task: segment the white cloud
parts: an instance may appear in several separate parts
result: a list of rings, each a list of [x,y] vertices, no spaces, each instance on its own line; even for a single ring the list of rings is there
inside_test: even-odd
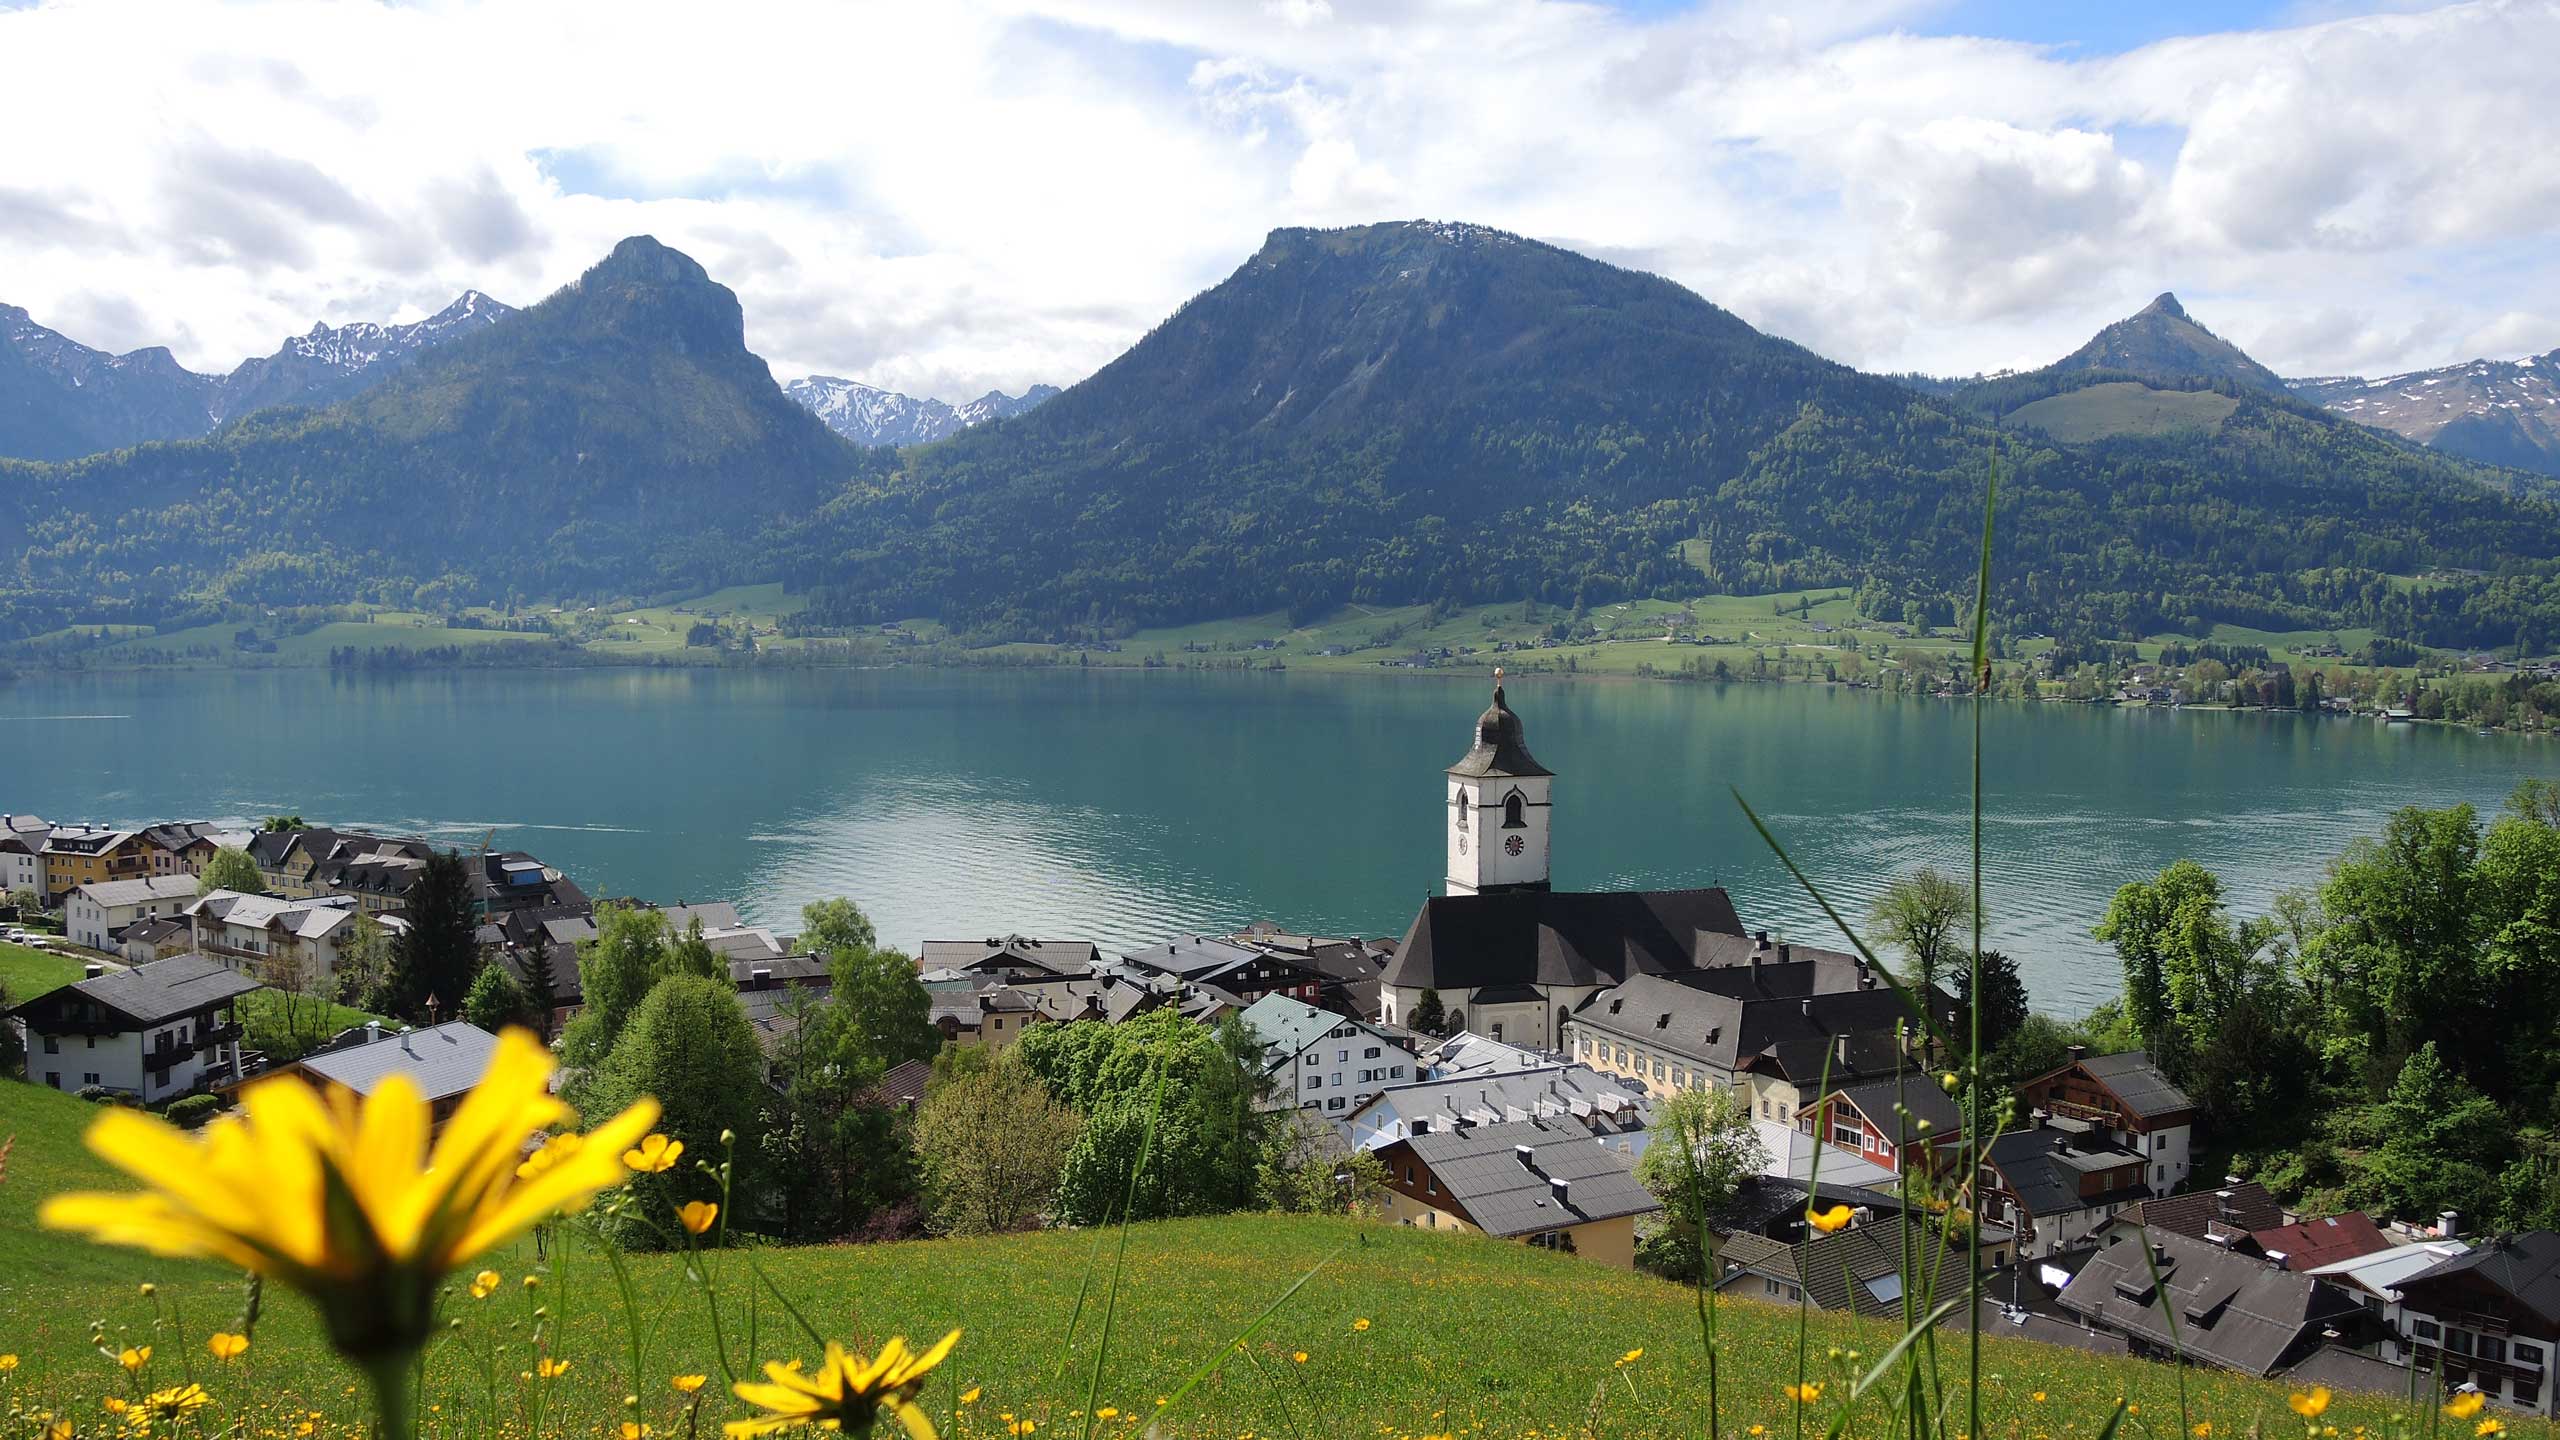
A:
[[[1759,323],[1858,365],[1954,371],[2043,362],[2168,287],[2209,323],[2284,371],[2382,370],[2559,344],[2560,121],[2543,97],[2560,39],[2560,3],[2532,0],[2339,18],[2326,6],[2288,29],[2194,36],[2094,58],[1996,38],[1924,35],[1926,0],[1769,7],[1717,2],[1659,20],[1567,0],[1299,0],[1203,5],[1114,0],[1001,0],[855,8],[809,0],[708,11],[672,3],[74,4],[0,12],[0,132],[19,138],[0,177],[0,296],[96,345],[169,344],[198,368],[224,368],[319,319],[415,318],[471,285],[524,304],[570,279],[624,234],[646,231],[695,254],[745,302],[751,343],[784,375],[823,370],[950,399],[1086,374],[1247,256],[1270,227],[1420,216],[1485,221],[1668,274]]]

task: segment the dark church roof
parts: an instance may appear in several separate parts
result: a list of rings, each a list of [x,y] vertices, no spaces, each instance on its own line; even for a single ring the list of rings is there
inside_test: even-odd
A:
[[[1632,974],[1689,970],[1699,931],[1740,935],[1741,924],[1729,895],[1721,887],[1670,891],[1582,893],[1525,890],[1426,898],[1383,977],[1390,986],[1455,990],[1518,985],[1599,986],[1617,984]]]
[[[1552,772],[1539,764],[1526,748],[1520,718],[1508,708],[1498,674],[1491,703],[1478,720],[1472,749],[1446,773],[1464,778],[1516,778],[1552,776]]]

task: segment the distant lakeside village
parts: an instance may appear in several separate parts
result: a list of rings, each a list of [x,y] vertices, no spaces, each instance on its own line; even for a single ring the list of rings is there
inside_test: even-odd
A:
[[[741,1221],[781,1239],[858,1239],[1094,1222],[1089,1152],[1133,1114],[1131,1055],[1182,1053],[1183,1104],[1204,1107],[1168,1156],[1164,1215],[1231,1209],[1359,1209],[1391,1223],[1545,1246],[1603,1266],[1696,1276],[1727,1293],[1899,1318],[1913,1254],[1934,1258],[1937,1295],[1962,1293],[1977,1240],[1986,1301],[1962,1323],[2105,1354],[2170,1357],[2250,1375],[2400,1397],[2420,1374],[2519,1413],[2554,1414],[2549,1370],[2560,1342],[2560,1232],[2486,1229],[2465,1213],[2308,1209],[2222,1167],[2232,1152],[2208,1105],[2148,1050],[2071,1041],[1969,1094],[1948,1043],[1973,1005],[1961,966],[1896,976],[1863,954],[1771,939],[1720,888],[1570,893],[1549,881],[1558,777],[1533,755],[1498,675],[1469,747],[1445,772],[1445,882],[1397,938],[1309,936],[1272,924],[1172,938],[1113,957],[1086,939],[990,932],[889,949],[850,903],[818,902],[798,935],[746,923],[732,903],[593,902],[569,874],[524,851],[462,850],[276,816],[252,830],[181,821],[119,830],[0,815],[0,940],[15,1052],[26,1083],[202,1124],[260,1076],[294,1074],[360,1095],[406,1075],[442,1117],[481,1076],[505,1025],[536,1028],[561,1050],[572,1086],[651,1085],[652,1045],[734,1053],[743,1083],[701,1100],[702,1123],[756,1135],[765,1155]],[[1674,1122],[1735,1166],[1702,1235],[1666,1210],[1658,1135]]]

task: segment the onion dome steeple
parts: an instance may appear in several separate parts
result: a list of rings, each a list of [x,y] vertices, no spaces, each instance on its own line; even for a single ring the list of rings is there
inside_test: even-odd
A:
[[[1502,682],[1503,670],[1496,668],[1491,702],[1476,723],[1472,748],[1447,773],[1453,776],[1482,778],[1501,777],[1525,778],[1550,776],[1554,773],[1539,764],[1526,746],[1522,724],[1517,714],[1508,707]]]

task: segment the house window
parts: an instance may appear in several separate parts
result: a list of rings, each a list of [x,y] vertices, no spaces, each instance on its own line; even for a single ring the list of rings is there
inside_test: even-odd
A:
[[[2446,1334],[2445,1341],[2446,1348],[2455,1354],[2468,1355],[2473,1352],[2473,1336],[2471,1332],[2457,1328],[2449,1328]]]
[[[1328,1099],[1326,1109],[1333,1111],[1338,1111],[1344,1108],[1345,1100],[1339,1096]]]
[[[83,1087],[101,1084],[101,1075],[97,1072],[85,1072],[83,1076]]]
[[[1363,1059],[1374,1059],[1379,1058],[1382,1052],[1380,1047],[1372,1046],[1364,1048]]]
[[[2441,1332],[2438,1323],[2431,1320],[2419,1319],[2414,1322],[2413,1332],[2416,1338],[2433,1341],[2440,1337]]]
[[[2513,1397],[2517,1404],[2527,1407],[2539,1407],[2539,1381],[2528,1378],[2519,1377],[2512,1382]]]
[[[1312,1090],[1322,1089],[1322,1078],[1320,1074],[1308,1075],[1305,1089]]]
[[[1400,1079],[1404,1077],[1404,1067],[1399,1064],[1389,1067],[1390,1078]]]
[[[2514,1342],[2511,1347],[2511,1357],[2517,1365],[2530,1368],[2542,1368],[2544,1361],[2544,1353],[2541,1345],[2522,1342]]]
[[[2482,1360],[2502,1362],[2506,1359],[2506,1343],[2501,1337],[2483,1335],[2479,1340],[2477,1353]]]
[[[2169,1145],[2168,1137],[2164,1134],[2155,1137],[2155,1150],[2165,1152]]]
[[[51,1035],[45,1035],[43,1043],[43,1053],[50,1055],[60,1053],[59,1037]]]

